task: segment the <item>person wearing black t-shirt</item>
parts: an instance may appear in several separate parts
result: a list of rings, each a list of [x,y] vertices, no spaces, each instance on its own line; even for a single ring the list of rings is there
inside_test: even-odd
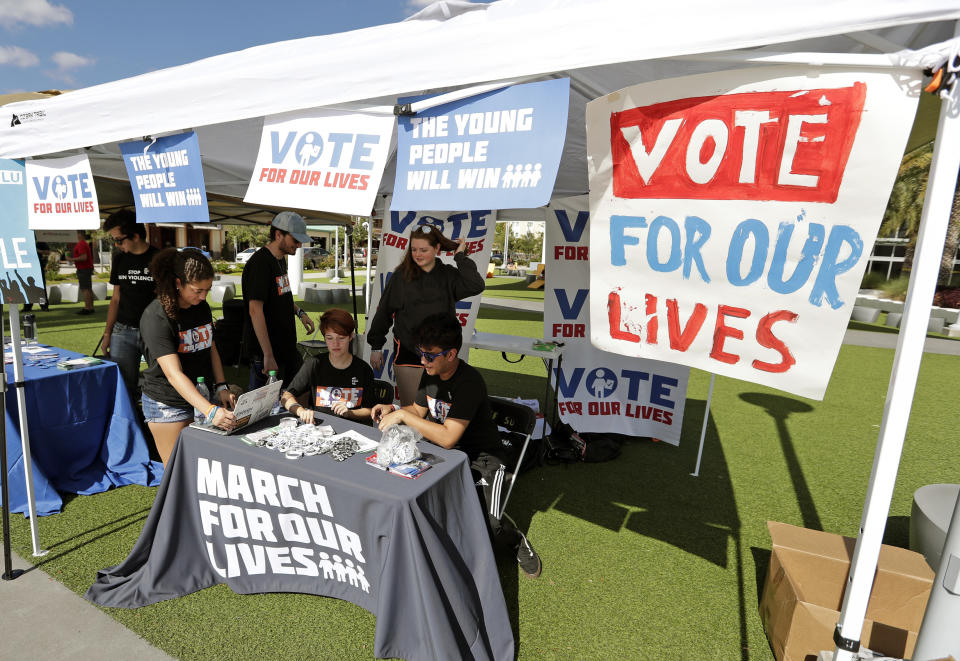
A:
[[[501,446],[498,429],[492,418],[485,382],[477,370],[460,359],[458,354],[462,346],[462,332],[458,319],[452,315],[441,314],[428,317],[418,330],[416,352],[420,357],[424,372],[413,404],[399,408],[391,404],[378,404],[373,408],[372,417],[382,431],[393,424],[405,424],[420,432],[426,440],[448,449],[456,448],[466,453],[471,462],[471,470],[486,512],[493,540],[508,546],[514,551],[521,570],[534,579],[541,573],[541,561],[528,540],[511,522],[500,517],[500,490],[507,468],[497,454]]]
[[[110,281],[114,288],[110,301],[102,342],[103,351],[117,364],[128,392],[134,401],[139,395],[138,384],[141,354],[140,318],[144,310],[155,297],[155,283],[149,267],[158,250],[146,242],[146,227],[136,221],[135,213],[127,208],[110,215],[106,220],[104,227],[120,251],[115,257],[111,266]]]
[[[295,376],[281,396],[281,402],[285,409],[297,415],[303,423],[314,424],[315,411],[339,416],[344,418],[369,422],[374,395],[374,376],[370,366],[350,352],[351,342],[355,336],[355,323],[350,314],[341,309],[334,308],[327,311],[320,317],[320,328],[329,352],[307,360]]]
[[[142,398],[143,412],[162,460],[165,466],[182,429],[194,421],[195,410],[204,413],[207,421],[224,429],[231,429],[236,422],[232,409],[236,401],[226,383],[221,362],[213,338],[212,312],[205,299],[212,285],[214,273],[210,262],[197,250],[168,248],[157,253],[150,265],[156,284],[157,298],[146,307],[140,319],[140,325],[148,366],[145,372]],[[210,404],[197,389],[196,382],[200,376],[214,384],[214,394],[221,405]]]
[[[295,254],[304,242],[308,244],[312,241],[306,233],[306,223],[299,214],[285,211],[276,215],[270,229],[269,242],[249,259],[243,269],[241,284],[246,310],[243,341],[246,355],[252,361],[248,389],[252,390],[265,384],[270,371],[276,371],[278,376],[284,383],[288,383],[301,367],[302,360],[297,350],[296,318],[300,319],[309,334],[314,331],[314,323],[305,312],[295,304],[287,272],[286,256]]]

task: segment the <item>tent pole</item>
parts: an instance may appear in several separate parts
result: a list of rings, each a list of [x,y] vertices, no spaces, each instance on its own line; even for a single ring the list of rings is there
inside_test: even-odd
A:
[[[353,243],[353,236],[351,231],[346,236],[350,258],[350,267],[351,273],[350,277],[351,287],[351,297],[353,304],[353,315],[355,326],[358,325],[358,312],[356,296],[356,282]]]
[[[17,304],[9,304],[9,312],[14,372],[14,389],[16,387],[23,461],[24,467],[26,492],[30,522],[33,556],[38,557],[46,555],[47,551],[40,548],[34,492],[32,478],[32,461],[30,447],[28,423],[26,409],[25,388],[19,323],[19,308]]]
[[[863,624],[875,574],[886,521],[888,515],[921,360],[932,300],[939,274],[939,267],[960,165],[960,85],[955,82],[949,96],[941,106],[937,135],[915,254],[913,274],[910,280],[871,476],[841,612],[834,639],[837,643],[834,661],[852,661],[859,648]],[[955,27],[955,35],[960,31],[959,21]]]
[[[12,566],[12,556],[9,519],[10,519],[7,461],[5,400],[6,390],[6,373],[4,369],[0,373],[0,418],[3,422],[0,428],[0,466],[2,470],[0,474],[0,498],[2,498],[2,523],[4,566],[2,580],[13,580],[23,573],[22,570],[14,570]],[[2,306],[0,306],[0,329],[2,329]]]
[[[712,397],[715,381],[715,374],[711,373],[710,383],[703,420],[701,433],[698,452],[695,469],[691,476],[699,477],[699,472],[707,427],[710,412]]]

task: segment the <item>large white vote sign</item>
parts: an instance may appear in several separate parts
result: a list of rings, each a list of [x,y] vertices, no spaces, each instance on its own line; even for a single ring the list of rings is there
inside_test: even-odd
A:
[[[407,252],[412,233],[417,226],[430,224],[442,229],[444,235],[454,240],[464,239],[470,252],[469,259],[475,263],[481,275],[485,274],[491,253],[496,221],[496,211],[486,210],[463,212],[436,212],[388,211],[384,219],[374,285],[371,289],[371,298],[367,320],[368,328],[378,307],[387,284]],[[478,295],[456,302],[455,311],[463,329],[464,348],[460,355],[466,360],[468,356],[468,345],[474,329],[482,295]],[[380,371],[374,370],[376,378],[394,382],[393,365],[396,347],[391,331],[383,347],[385,364]],[[453,253],[441,251],[439,256],[442,262],[454,265]],[[362,347],[362,357],[369,363],[370,346],[365,343]]]
[[[591,220],[591,340],[596,347],[615,353],[679,363],[817,399],[823,398],[916,110],[919,79],[913,71],[851,73],[791,66],[716,73],[633,86],[587,104],[587,138]]]
[[[597,349],[590,344],[590,275],[589,214],[586,195],[552,201],[546,211],[546,287],[544,303],[544,337],[566,343],[563,358],[555,371],[556,397],[561,420],[580,432],[608,432],[656,438],[677,445],[680,440],[690,368],[684,366],[621,356]]]

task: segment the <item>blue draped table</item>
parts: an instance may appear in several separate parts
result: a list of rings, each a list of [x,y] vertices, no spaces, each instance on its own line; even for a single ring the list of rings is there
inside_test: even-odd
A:
[[[163,470],[162,464],[150,460],[147,440],[138,424],[135,413],[116,364],[106,361],[100,365],[65,371],[48,362],[47,369],[33,363],[30,354],[24,354],[24,372],[27,416],[33,467],[33,483],[37,512],[41,516],[57,513],[62,509],[61,492],[87,495],[102,492],[114,487],[134,484],[158,486]],[[11,511],[28,514],[17,399],[12,364],[5,365],[8,385],[5,402],[6,410],[7,470]],[[49,346],[61,359],[81,357],[81,354]]]

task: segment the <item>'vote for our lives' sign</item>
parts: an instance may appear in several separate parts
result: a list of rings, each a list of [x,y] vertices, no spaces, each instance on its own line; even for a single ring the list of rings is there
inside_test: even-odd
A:
[[[0,300],[3,304],[30,303],[41,303],[46,301],[46,294],[43,283],[41,270],[35,247],[33,232],[28,229],[26,182],[24,163],[18,160],[0,159],[0,275]]]
[[[561,420],[580,432],[620,433],[633,436],[652,437],[677,445],[681,435],[689,371],[685,366],[622,356],[597,349],[590,344],[590,274],[589,217],[587,195],[552,201],[546,210],[546,260],[547,286],[544,302],[544,336],[565,343],[563,360],[555,368],[557,405]]]
[[[25,168],[27,183],[27,216],[30,229],[100,229],[99,207],[95,187],[87,155],[81,154],[59,158],[27,161]]]
[[[371,212],[389,153],[394,124],[394,116],[377,114],[314,109],[309,111],[284,114],[265,118],[257,160],[245,198],[246,202],[365,216]]]
[[[906,92],[917,77],[906,71],[808,74],[808,68],[781,67],[717,73],[638,85],[590,102],[587,106],[587,136],[591,221],[591,341],[597,348],[617,353],[683,364],[817,399],[823,398],[916,110],[917,97]]]
[[[190,131],[147,141],[135,141],[119,144],[133,192],[138,222],[142,223],[175,222],[205,223],[210,221],[198,140],[195,132]]]
[[[421,209],[533,208],[541,206],[549,200],[556,177],[565,137],[569,99],[569,79],[565,78],[513,86],[425,110],[412,117],[399,116],[397,163],[392,210]],[[406,103],[422,99],[418,97],[399,100]]]

